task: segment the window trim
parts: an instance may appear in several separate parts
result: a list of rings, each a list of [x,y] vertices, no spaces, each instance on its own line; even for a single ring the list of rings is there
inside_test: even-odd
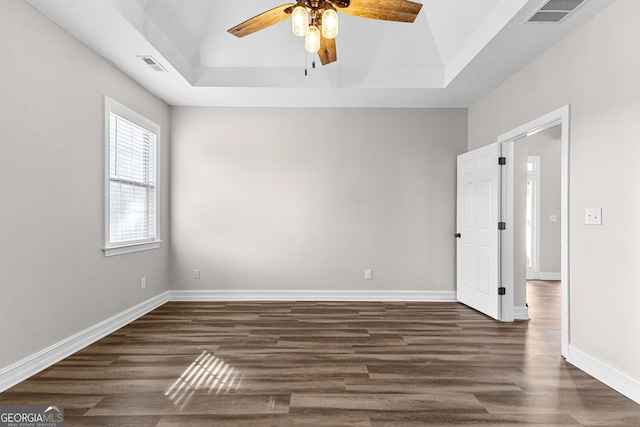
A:
[[[104,224],[104,245],[102,249],[105,257],[137,252],[159,248],[162,241],[160,237],[160,210],[160,168],[161,146],[161,126],[105,95],[104,100],[104,168],[103,172],[104,182],[104,204],[103,208]],[[139,240],[115,244],[110,242],[110,118],[111,112],[151,132],[156,135],[155,196],[155,239]]]

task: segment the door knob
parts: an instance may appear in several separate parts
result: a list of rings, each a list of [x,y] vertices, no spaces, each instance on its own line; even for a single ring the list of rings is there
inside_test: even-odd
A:
[[[461,234],[460,233],[456,233],[455,236],[457,238],[461,238]]]

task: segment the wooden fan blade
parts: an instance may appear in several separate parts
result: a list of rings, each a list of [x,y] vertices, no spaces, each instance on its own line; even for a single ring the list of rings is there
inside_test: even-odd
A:
[[[291,3],[282,5],[262,13],[228,30],[229,33],[239,37],[243,37],[268,27],[286,19],[290,17],[290,9],[287,14],[286,10],[295,6],[296,5]]]
[[[350,0],[350,6],[336,9],[344,13],[365,18],[383,20],[413,23],[422,7],[422,4],[406,0]]]
[[[326,39],[321,36],[320,49],[318,52],[318,55],[323,66],[333,62],[337,61],[336,43],[335,39]]]

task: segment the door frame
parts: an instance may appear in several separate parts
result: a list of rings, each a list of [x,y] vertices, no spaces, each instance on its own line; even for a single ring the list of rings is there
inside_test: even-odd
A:
[[[515,291],[514,278],[514,227],[508,224],[514,224],[514,170],[513,166],[514,152],[514,144],[518,139],[529,136],[553,126],[560,124],[562,133],[561,144],[561,241],[561,330],[562,356],[568,358],[570,339],[570,241],[569,216],[570,210],[569,189],[570,105],[566,105],[501,135],[497,138],[502,150],[502,156],[506,158],[506,168],[502,171],[501,202],[501,219],[507,223],[507,227],[501,234],[501,242],[500,263],[502,286],[506,288],[506,294],[511,297],[502,298],[501,317],[502,321],[510,322],[514,320]]]

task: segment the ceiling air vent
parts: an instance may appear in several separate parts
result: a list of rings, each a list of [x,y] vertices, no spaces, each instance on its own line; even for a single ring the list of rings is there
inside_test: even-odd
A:
[[[571,13],[581,5],[586,0],[549,0],[542,5],[526,22],[531,23],[558,23],[562,21]]]
[[[156,71],[161,72],[167,72],[167,70],[161,65],[151,56],[139,56],[147,65]]]

